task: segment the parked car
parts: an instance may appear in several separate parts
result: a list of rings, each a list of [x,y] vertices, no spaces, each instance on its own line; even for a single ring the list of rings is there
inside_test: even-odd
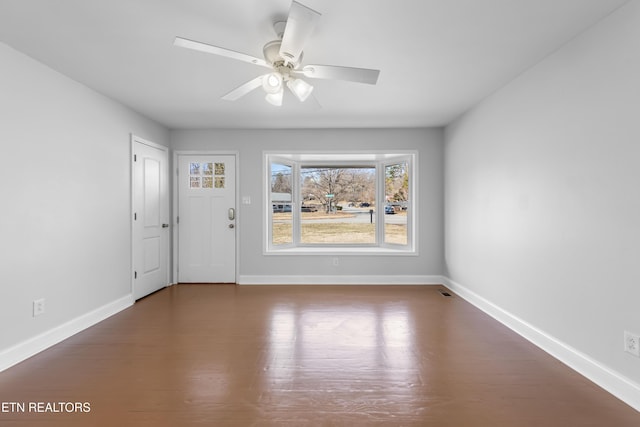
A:
[[[291,205],[287,204],[274,204],[273,207],[273,212],[291,212]]]
[[[394,206],[390,205],[386,205],[384,209],[386,215],[387,214],[396,214]]]
[[[360,207],[370,207],[370,203],[366,202],[362,202],[361,204],[360,202]]]
[[[317,206],[311,205],[302,205],[301,208],[301,212],[317,212],[318,210]]]

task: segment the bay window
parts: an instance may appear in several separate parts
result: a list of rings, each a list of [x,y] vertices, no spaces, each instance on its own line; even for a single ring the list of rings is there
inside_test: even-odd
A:
[[[388,153],[273,153],[264,153],[265,185],[265,252],[269,254],[312,253],[376,253],[415,254],[416,213],[416,152]]]

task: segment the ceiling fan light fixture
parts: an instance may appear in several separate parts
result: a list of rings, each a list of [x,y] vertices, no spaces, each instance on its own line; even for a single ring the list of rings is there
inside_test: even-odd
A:
[[[223,96],[222,99],[232,101],[236,100],[261,86],[265,92],[267,101],[274,105],[282,105],[285,82],[291,92],[303,103],[314,89],[312,85],[296,77],[300,75],[310,79],[341,80],[376,85],[380,70],[330,65],[301,65],[303,61],[303,48],[317,24],[322,14],[294,0],[292,0],[287,20],[274,23],[274,29],[279,39],[267,42],[263,47],[264,60],[254,56],[210,44],[178,37],[174,38],[174,45],[185,48],[225,57],[269,68],[268,74],[262,74],[245,83]]]
[[[300,102],[304,102],[309,96],[312,92],[314,88],[312,85],[301,79],[293,79],[293,78],[287,81],[287,85],[293,94],[298,98]]]
[[[283,76],[276,72],[268,74],[264,76],[262,83],[263,88],[267,94],[275,94],[282,91],[283,81]]]
[[[282,106],[283,100],[284,91],[282,87],[281,86],[280,91],[279,91],[275,93],[268,93],[265,97],[266,101],[270,103],[271,105],[278,106],[278,107]]]

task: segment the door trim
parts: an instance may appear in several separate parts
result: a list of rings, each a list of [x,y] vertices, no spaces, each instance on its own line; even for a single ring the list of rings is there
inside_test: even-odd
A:
[[[136,142],[142,144],[167,152],[167,163],[169,163],[169,147],[161,145],[137,136],[131,132],[130,137],[130,242],[131,240],[130,249],[131,253],[130,260],[130,293],[133,300],[135,294],[134,290],[135,282],[135,248],[134,229],[135,225],[134,221],[135,207],[135,183],[134,179],[135,175],[135,163],[134,161],[135,147]],[[168,286],[172,284],[171,277],[171,270],[167,265],[166,276],[164,281]],[[171,254],[172,241],[169,238],[166,256],[168,261]],[[169,209],[171,205],[171,194],[169,194]],[[170,163],[167,167],[167,174],[170,169]],[[167,186],[169,186],[169,181],[167,176]],[[169,211],[169,217],[171,217],[171,211]]]
[[[172,183],[172,222],[173,226],[172,241],[172,276],[173,280],[171,284],[176,284],[178,281],[178,262],[179,258],[178,237],[179,232],[178,217],[179,190],[178,171],[179,160],[180,156],[207,155],[219,155],[234,156],[235,160],[235,183],[236,213],[236,245],[234,257],[235,267],[235,279],[234,281],[237,285],[240,269],[240,259],[239,255],[240,251],[241,241],[240,237],[242,230],[240,219],[242,213],[238,206],[241,199],[239,194],[240,182],[240,174],[239,151],[235,150],[179,150],[173,152],[171,177]]]

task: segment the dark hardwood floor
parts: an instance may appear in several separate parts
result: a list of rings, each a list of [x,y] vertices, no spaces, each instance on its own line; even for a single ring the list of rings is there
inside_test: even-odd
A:
[[[278,286],[176,285],[141,300],[132,307],[0,374],[0,426],[388,426],[490,426],[563,426],[640,426],[640,414],[453,294],[450,298],[441,295],[442,286]]]

